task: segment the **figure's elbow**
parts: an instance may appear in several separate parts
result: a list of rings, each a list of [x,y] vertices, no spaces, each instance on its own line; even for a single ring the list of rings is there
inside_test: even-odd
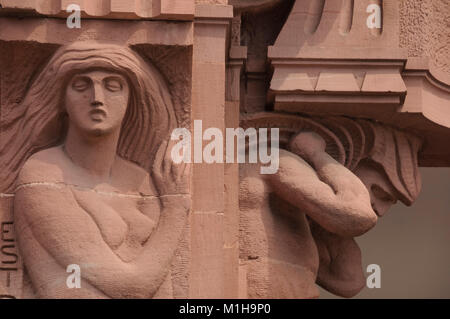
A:
[[[367,211],[356,215],[353,224],[354,225],[351,229],[351,237],[356,237],[360,236],[364,234],[374,227],[376,225],[378,218],[376,214],[371,209]]]
[[[354,237],[358,237],[366,233],[376,225],[378,219],[376,214],[370,209],[369,211],[365,211],[361,212],[361,210],[350,211],[346,216],[346,218],[342,218],[337,228],[332,232],[340,236],[347,238]]]

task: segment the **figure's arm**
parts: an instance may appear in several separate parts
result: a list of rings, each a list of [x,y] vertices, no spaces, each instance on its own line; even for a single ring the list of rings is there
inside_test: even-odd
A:
[[[97,226],[89,214],[80,208],[71,190],[67,185],[43,184],[24,186],[19,188],[16,193],[15,202],[16,225],[19,236],[19,243],[24,250],[33,245],[35,239],[49,255],[64,269],[71,264],[77,264],[82,267],[81,276],[88,282],[110,297],[117,298],[131,297],[136,298],[148,298],[152,297],[164,280],[168,272],[171,261],[180,238],[190,206],[189,196],[185,194],[172,194],[161,197],[161,215],[158,225],[143,248],[141,255],[132,262],[128,263],[122,261],[105,242]],[[19,185],[26,185],[31,181],[35,181],[34,175],[40,164],[29,160],[23,167],[18,181]],[[180,180],[185,181],[186,170],[178,171],[174,168],[169,167],[170,174],[166,175],[167,171],[162,172],[161,181],[165,186],[178,185]],[[32,236],[23,237],[19,235],[27,230]],[[27,267],[40,267],[29,262]],[[28,256],[25,254],[25,264]]]
[[[32,230],[28,227],[23,227],[23,217],[20,213],[15,219],[16,230],[21,229],[18,239],[21,254],[25,260],[25,264],[28,275],[33,283],[34,292],[38,298],[53,299],[76,299],[80,298],[87,299],[104,299],[109,298],[97,288],[82,278],[81,278],[81,287],[73,288],[69,289],[67,282],[74,283],[75,274],[71,273],[67,273],[66,269],[59,265],[56,261],[40,244],[33,235]]]
[[[160,222],[154,233],[144,247],[141,257],[130,263],[123,262],[104,241],[96,224],[88,214],[78,207],[69,188],[65,186],[59,189],[51,189],[51,187],[40,186],[20,188],[17,192],[15,202],[16,225],[19,236],[19,242],[22,250],[27,251],[33,240],[37,241],[63,269],[72,264],[78,264],[81,268],[81,275],[85,280],[108,296],[114,298],[150,298],[156,292],[166,277],[185,219],[186,214],[185,207],[170,201],[164,201]],[[24,257],[27,267],[39,267],[39,265],[27,262],[27,253]],[[19,234],[31,230],[32,236],[24,237]],[[66,282],[67,274],[58,280]]]
[[[136,262],[142,265],[147,271],[143,274],[149,282],[158,282],[158,288],[165,278],[165,277],[154,278],[153,274],[157,274],[162,269],[169,270],[170,264],[181,237],[191,205],[189,192],[190,174],[190,167],[187,163],[174,164],[171,157],[171,152],[175,141],[168,142],[166,140],[159,148],[154,161],[152,169],[152,175],[155,186],[160,196],[162,210],[160,216],[157,228],[146,245],[146,248],[141,255],[137,257]]]
[[[317,284],[328,291],[336,295],[348,298],[352,297],[359,293],[365,286],[365,277],[363,271],[361,253],[360,249],[354,238],[344,238],[328,232],[315,223],[311,221],[311,230],[318,249],[320,263],[317,278]]]
[[[79,207],[68,186],[57,187],[49,185],[21,187],[16,193],[14,208],[19,243],[22,251],[30,251],[29,247],[33,246],[33,240],[37,241],[44,250],[64,269],[70,264],[80,264],[82,277],[110,297],[121,297],[120,290],[123,285],[128,286],[138,283],[134,275],[138,269],[132,264],[127,264],[121,261],[104,241],[97,226],[89,215]],[[24,255],[26,266],[32,268],[36,267],[35,271],[39,271],[39,264],[27,262],[29,252]],[[32,236],[20,236],[28,232]],[[58,278],[59,281],[63,280],[66,278]]]
[[[377,216],[371,207],[369,193],[359,178],[325,152],[325,143],[321,137],[314,133],[299,133],[291,143],[291,152],[280,150],[279,173],[265,176],[275,193],[282,198],[300,209],[321,226],[330,232],[343,237],[356,237],[366,232],[376,224]]]

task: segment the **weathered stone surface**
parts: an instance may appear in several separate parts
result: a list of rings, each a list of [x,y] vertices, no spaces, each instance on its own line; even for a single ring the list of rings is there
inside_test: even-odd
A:
[[[19,0],[1,0],[0,5],[5,9],[2,13],[6,14],[17,13],[50,15],[60,17],[65,17],[69,15],[66,11],[70,5],[78,5],[82,11],[84,17],[92,17],[106,19],[135,19],[146,18],[182,20],[192,20],[194,16],[194,12],[195,4],[194,0],[95,0]]]
[[[408,50],[408,57],[428,57],[433,65],[438,69],[449,76],[450,70],[450,35],[448,31],[449,23],[448,14],[450,10],[450,4],[444,0],[431,1],[427,0],[423,1],[414,0],[412,1],[400,1],[400,45]],[[446,81],[447,85],[450,82]]]
[[[167,157],[172,147],[164,139],[178,123],[168,86],[156,68],[130,49],[122,46],[83,42],[60,47],[34,78],[18,105],[12,109],[2,108],[2,136],[2,165],[9,174],[3,179],[2,188],[14,196],[14,223],[27,277],[31,280],[33,293],[44,298],[174,297],[170,267],[182,235],[189,209],[189,171],[183,165],[168,171]],[[66,266],[77,263],[83,270],[82,289],[68,290],[66,284]],[[23,133],[13,140],[19,128]]]
[[[0,0],[0,298],[318,298],[319,286],[336,295],[350,298],[359,293],[365,284],[361,250],[355,238],[371,230],[398,200],[410,207],[418,197],[422,187],[419,166],[450,166],[450,98],[448,8],[447,1],[339,0],[164,0],[20,1]],[[195,121],[201,120],[202,129],[216,128],[225,134],[225,128],[279,129],[278,149],[277,171],[261,175],[262,163],[238,163],[236,143],[230,157],[224,144],[224,162],[176,163],[171,151],[177,141],[169,139],[175,127],[193,131]],[[81,28],[69,29],[66,24],[68,3],[81,5]],[[382,17],[380,28],[370,29],[367,25],[367,5],[380,5]],[[69,288],[67,266],[79,265],[81,289]],[[209,144],[207,140],[193,141],[193,152]]]

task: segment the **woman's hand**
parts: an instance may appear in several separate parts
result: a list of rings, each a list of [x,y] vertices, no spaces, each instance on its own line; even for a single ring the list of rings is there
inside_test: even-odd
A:
[[[169,195],[189,194],[190,187],[190,164],[185,163],[175,164],[171,157],[171,151],[176,141],[164,141],[160,146],[157,152],[152,169],[152,177],[160,196]]]

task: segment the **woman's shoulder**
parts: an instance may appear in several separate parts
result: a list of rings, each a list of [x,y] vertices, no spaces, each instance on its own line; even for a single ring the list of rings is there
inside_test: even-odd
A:
[[[34,154],[25,162],[20,171],[17,185],[32,183],[51,182],[57,183],[63,181],[63,177],[64,155],[61,146],[58,146],[40,151]]]
[[[74,169],[73,165],[65,154],[61,146],[58,146],[40,151],[32,155],[25,163],[22,167],[16,185],[19,186],[24,184],[41,183],[70,183],[80,184],[76,177],[77,173]],[[133,162],[117,156],[113,170],[112,186],[123,193],[139,194],[144,196],[157,194],[148,172]]]

